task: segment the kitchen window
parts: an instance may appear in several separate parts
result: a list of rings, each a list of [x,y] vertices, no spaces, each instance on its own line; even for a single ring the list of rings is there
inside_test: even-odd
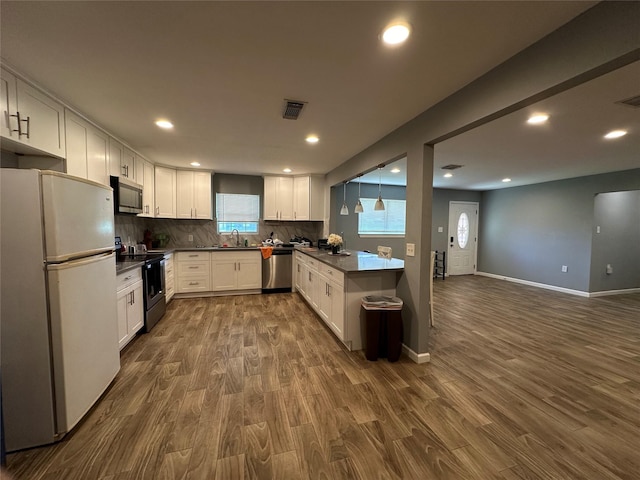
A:
[[[216,210],[217,230],[219,234],[230,234],[235,228],[241,233],[258,233],[260,204],[260,195],[234,194],[228,194],[216,193]]]
[[[374,210],[375,203],[377,199],[373,198],[361,198],[364,212],[358,214],[358,234],[361,236],[384,237],[404,237],[405,233],[406,217],[406,200],[384,199],[385,209],[378,211]]]

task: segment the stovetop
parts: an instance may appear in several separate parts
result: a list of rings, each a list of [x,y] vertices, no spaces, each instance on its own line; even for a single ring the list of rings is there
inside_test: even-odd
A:
[[[144,262],[146,263],[159,260],[165,256],[162,254],[152,254],[148,253],[146,254],[130,254],[118,255],[116,259],[117,263],[132,262]]]

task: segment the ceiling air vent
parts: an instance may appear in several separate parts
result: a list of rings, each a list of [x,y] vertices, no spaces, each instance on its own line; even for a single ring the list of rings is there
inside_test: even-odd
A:
[[[640,95],[638,95],[627,99],[616,102],[616,103],[636,108],[640,108]]]
[[[286,119],[297,120],[306,102],[299,101],[285,100],[285,106],[283,114],[283,118]]]
[[[463,167],[463,165],[450,164],[442,167],[441,168],[441,169],[448,170],[455,170]]]

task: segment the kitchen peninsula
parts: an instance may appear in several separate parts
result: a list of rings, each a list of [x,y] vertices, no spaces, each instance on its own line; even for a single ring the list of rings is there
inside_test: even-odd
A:
[[[395,296],[398,280],[404,269],[404,261],[396,258],[386,259],[367,252],[349,251],[336,255],[314,248],[297,247],[294,255],[293,274],[294,287],[349,350],[358,350],[363,349],[361,317],[361,298],[368,295],[378,295]]]

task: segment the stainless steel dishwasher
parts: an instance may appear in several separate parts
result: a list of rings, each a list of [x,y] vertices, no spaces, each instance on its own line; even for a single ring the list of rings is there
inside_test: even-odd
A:
[[[292,287],[292,258],[293,249],[285,247],[274,247],[271,255],[267,258],[262,260],[262,290],[266,292],[287,291],[291,291]]]

